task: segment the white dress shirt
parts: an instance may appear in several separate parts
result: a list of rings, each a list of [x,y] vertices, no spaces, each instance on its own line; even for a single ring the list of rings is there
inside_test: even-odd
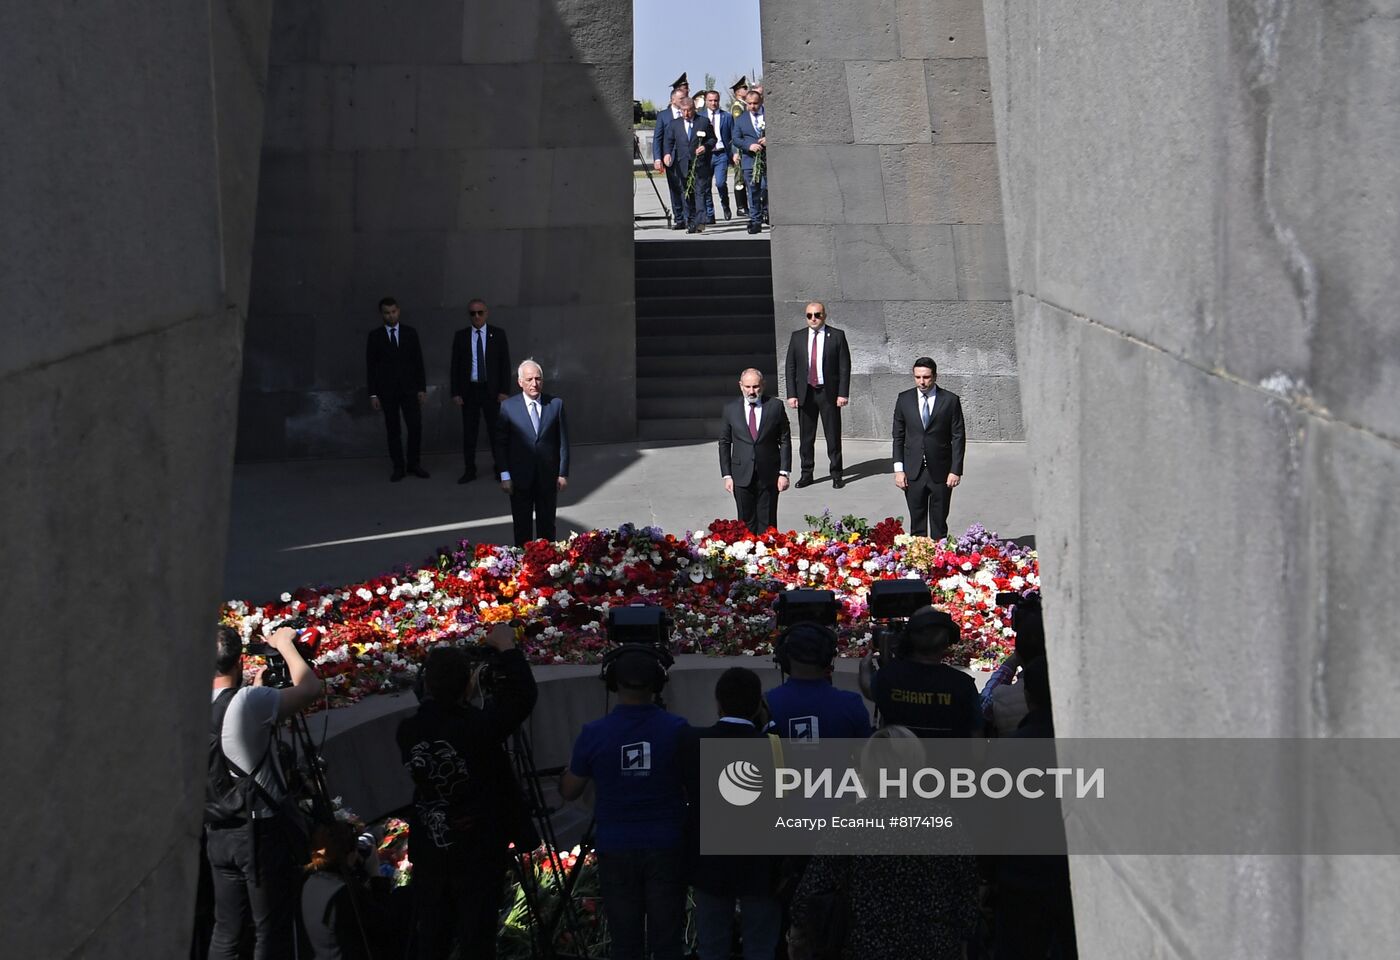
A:
[[[481,339],[482,349],[482,357],[484,358],[487,345],[487,325],[483,324],[479,329],[474,327],[470,328],[471,338],[470,346],[471,360],[471,373],[470,378],[472,382],[485,381],[485,371],[478,370],[476,345],[478,335]]]
[[[808,326],[808,334],[806,360],[810,368],[810,362],[814,337],[817,341],[816,349],[817,353],[817,378],[818,386],[824,386],[824,357],[825,339],[827,332],[825,322],[821,327],[814,329]],[[802,382],[806,382],[806,371],[804,371]]]
[[[919,409],[921,425],[922,430],[922,406],[924,402],[924,398],[927,397],[927,403],[931,420],[936,402],[936,385],[925,394],[921,391],[915,391],[918,395],[916,405]],[[905,471],[905,465],[901,462],[895,462],[893,468],[896,473]]]
[[[717,141],[716,148],[717,151],[722,151],[725,145],[720,134],[720,124],[718,119],[719,111],[707,111],[709,116],[709,121]]]

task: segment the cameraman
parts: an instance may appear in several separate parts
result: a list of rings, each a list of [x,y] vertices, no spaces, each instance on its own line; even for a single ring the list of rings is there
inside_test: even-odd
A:
[[[668,712],[654,702],[667,680],[656,654],[626,646],[611,654],[605,677],[620,702],[608,715],[585,725],[573,748],[570,763],[560,778],[560,795],[569,802],[582,796],[590,779],[597,785],[594,806],[600,890],[611,939],[611,960],[682,960],[686,897],[685,867],[682,858],[685,809],[683,749],[689,726],[683,718]]]
[[[414,866],[413,881],[419,959],[444,960],[452,953],[455,931],[461,956],[490,960],[495,957],[499,914],[513,843],[521,850],[531,850],[539,843],[503,744],[531,714],[538,692],[530,666],[515,644],[513,627],[497,623],[484,641],[490,652],[484,665],[461,647],[439,646],[429,653],[424,666],[425,699],[415,715],[402,721],[396,734],[403,761],[414,781],[414,806],[409,837],[409,856]],[[490,693],[481,708],[470,702],[480,688]]]
[[[964,673],[942,662],[949,648],[960,639],[960,630],[952,617],[930,605],[917,609],[909,619],[900,652],[876,669],[873,656],[864,657],[860,665],[860,684],[863,693],[875,702],[883,724],[905,726],[924,738],[960,738],[980,736],[982,731],[981,704],[975,681]]]
[[[824,738],[868,738],[872,732],[869,714],[860,695],[834,686],[830,679],[836,652],[836,638],[833,631],[815,622],[800,622],[787,629],[779,640],[775,658],[788,676],[781,685],[768,692],[766,699],[771,714],[773,729],[780,737],[797,741],[819,742]]]
[[[266,641],[285,661],[292,686],[280,690],[262,685],[263,672],[259,673],[252,686],[242,687],[242,641],[236,630],[222,624],[217,630],[208,785],[206,790],[205,843],[213,881],[214,925],[209,954],[215,960],[237,960],[245,915],[251,912],[255,935],[254,958],[261,960],[291,956],[298,867],[292,860],[291,828],[280,809],[287,797],[286,780],[274,745],[278,724],[310,706],[321,692],[321,682],[295,647],[296,630],[280,626]]]

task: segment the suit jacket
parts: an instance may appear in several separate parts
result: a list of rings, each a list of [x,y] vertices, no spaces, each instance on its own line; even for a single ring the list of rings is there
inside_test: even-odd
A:
[[[834,396],[849,397],[851,364],[850,352],[844,331],[825,324],[826,335],[820,361],[824,387],[835,390]],[[789,397],[795,397],[801,402],[806,402],[808,391],[807,378],[810,360],[808,341],[808,327],[804,326],[792,334],[786,361],[786,382]]]
[[[948,473],[963,475],[965,439],[963,414],[958,396],[947,389],[937,387],[928,427],[923,427],[916,387],[900,392],[896,401],[893,420],[893,460],[903,463],[909,480],[917,478],[926,465],[935,479],[945,478]]]
[[[488,322],[485,326],[486,339],[485,348],[485,381],[491,397],[510,392],[511,381],[511,369],[508,340],[505,331]],[[455,333],[453,338],[450,371],[450,392],[453,397],[463,396],[471,380],[474,328],[470,326]]]
[[[401,322],[398,325],[399,345],[395,348],[383,324],[368,333],[366,350],[367,384],[369,395],[383,398],[413,395],[427,390],[425,371],[420,343],[415,329]]]
[[[567,428],[562,399],[542,392],[539,401],[541,408],[539,437],[535,435],[523,393],[514,394],[502,402],[493,438],[493,450],[497,475],[509,471],[513,483],[530,487],[538,478],[547,482],[568,476],[570,455]]]
[[[696,177],[706,176],[712,170],[711,156],[717,141],[707,119],[698,115],[693,118],[691,134],[687,138],[684,118],[674,119],[666,128],[664,142],[664,154],[672,155],[674,166],[683,183],[688,177],[692,162],[698,166]],[[706,152],[696,156],[695,149],[703,144]]]
[[[668,102],[667,105],[658,109],[652,142],[653,161],[658,162],[663,160],[663,143],[666,130],[674,116]]]
[[[734,117],[729,113],[721,109],[717,112],[718,128],[712,121],[710,125],[718,138],[723,144],[723,148],[716,146],[716,155],[728,158],[734,152],[733,131]],[[708,108],[696,115],[701,116],[710,121]]]
[[[735,120],[733,131],[733,143],[729,144],[732,153],[736,146],[741,154],[741,163],[746,173],[751,167],[755,156],[749,149],[765,134],[754,126],[752,113],[746,111]]]
[[[790,472],[792,448],[789,423],[782,401],[772,397],[761,397],[759,434],[756,441],[750,437],[745,402],[742,397],[725,404],[720,437],[718,444],[721,476],[731,476],[736,486],[748,486],[756,479],[764,486],[776,486],[779,472]]]

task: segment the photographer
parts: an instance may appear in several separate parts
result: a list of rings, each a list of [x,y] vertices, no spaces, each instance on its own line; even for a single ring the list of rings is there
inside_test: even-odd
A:
[[[279,689],[263,685],[264,670],[250,687],[242,687],[242,639],[234,629],[221,625],[217,630],[208,780],[206,789],[205,844],[213,880],[214,924],[209,955],[216,960],[237,960],[246,915],[251,914],[255,935],[255,959],[262,960],[291,956],[297,868],[292,859],[293,828],[282,809],[287,796],[287,781],[274,746],[278,724],[308,707],[321,692],[321,682],[295,646],[297,630],[280,626],[266,642],[285,662],[291,686]]]
[[[567,801],[581,797],[591,779],[597,785],[594,807],[600,890],[611,939],[611,960],[681,960],[687,888],[682,854],[685,801],[682,751],[688,725],[684,719],[661,708],[655,701],[666,682],[670,656],[649,645],[627,644],[610,652],[604,663],[604,678],[620,702],[608,715],[585,725],[573,748],[571,760],[560,781],[560,793]]]
[[[539,843],[503,744],[531,713],[538,695],[529,663],[516,647],[512,627],[499,623],[486,636],[488,652],[441,645],[430,652],[423,667],[426,696],[416,714],[400,723],[397,738],[403,761],[414,781],[414,809],[409,837],[409,856],[414,865],[413,883],[419,958],[445,960],[452,952],[455,931],[462,955],[487,960],[495,956],[499,912],[510,862],[510,843],[528,851]],[[486,693],[483,707],[470,703],[479,689]]]
[[[980,736],[982,731],[981,706],[975,680],[942,661],[948,650],[960,637],[960,630],[952,617],[930,605],[915,611],[909,619],[899,653],[876,668],[873,656],[867,656],[860,663],[860,683],[862,692],[876,703],[883,724],[907,726],[922,738],[959,738]]]
[[[305,867],[306,876],[301,895],[301,918],[307,946],[315,960],[367,960],[392,956],[392,942],[387,942],[390,928],[387,917],[388,881],[384,878],[367,876],[355,830],[348,822],[317,825],[312,836],[310,861]]]

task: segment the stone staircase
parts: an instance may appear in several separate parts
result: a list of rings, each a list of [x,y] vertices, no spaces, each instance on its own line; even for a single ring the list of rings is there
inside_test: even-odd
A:
[[[739,396],[738,375],[749,366],[763,371],[768,391],[776,396],[776,355],[769,241],[680,239],[638,241],[635,245],[637,342],[636,377],[639,440],[716,439],[720,428],[720,412],[725,402]]]

